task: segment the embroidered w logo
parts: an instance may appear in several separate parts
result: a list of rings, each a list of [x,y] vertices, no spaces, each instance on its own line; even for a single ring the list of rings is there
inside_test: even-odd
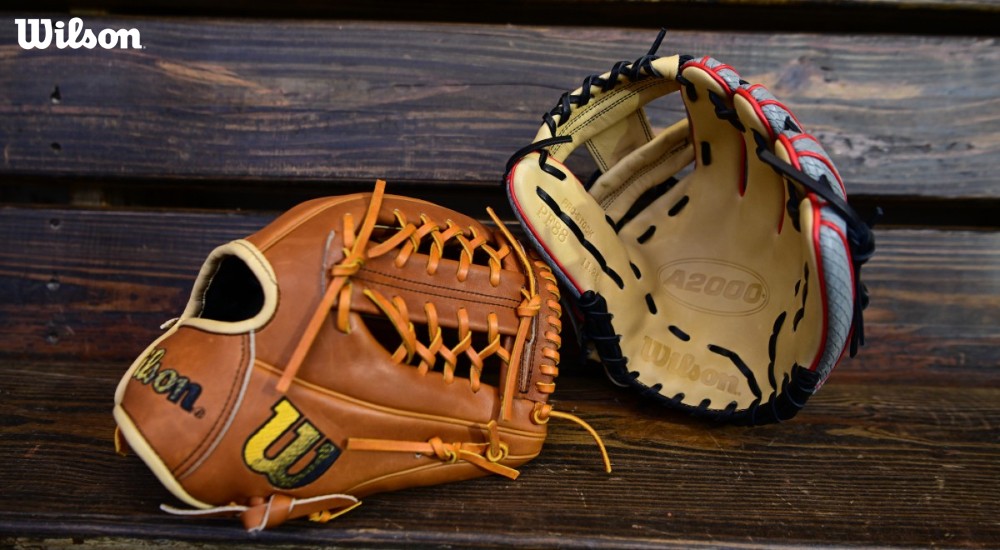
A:
[[[298,488],[314,481],[324,474],[339,457],[341,450],[324,436],[316,427],[307,420],[303,420],[295,429],[291,440],[278,450],[274,448],[280,439],[289,439],[284,435],[304,416],[291,403],[287,398],[283,398],[272,407],[273,416],[249,438],[244,446],[243,455],[246,464],[252,471],[265,475],[273,486],[284,489]],[[293,473],[293,466],[301,463],[312,450],[314,454],[310,462]]]

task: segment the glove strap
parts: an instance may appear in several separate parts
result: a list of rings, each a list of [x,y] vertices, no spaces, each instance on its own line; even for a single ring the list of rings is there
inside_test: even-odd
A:
[[[497,422],[493,420],[486,425],[490,441],[485,443],[458,442],[445,444],[439,437],[434,437],[425,442],[358,438],[349,438],[346,449],[350,451],[394,452],[414,453],[430,457],[435,457],[444,462],[451,464],[461,461],[465,461],[493,474],[501,475],[513,480],[519,476],[519,471],[499,463],[507,457],[509,452],[509,446],[500,440]]]
[[[289,387],[305,358],[331,309],[337,300],[339,292],[351,275],[357,272],[364,265],[366,247],[377,220],[386,184],[384,180],[378,179],[359,233],[354,239],[349,251],[343,261],[332,268],[333,277],[311,319],[294,350],[276,387],[277,391],[283,394],[287,392]]]
[[[856,211],[840,196],[833,191],[825,176],[818,181],[779,157],[768,148],[768,139],[755,129],[756,155],[779,174],[801,185],[822,199],[843,217],[847,224],[848,230],[847,237],[851,255],[855,287],[854,313],[852,323],[852,332],[850,348],[850,356],[856,355],[859,345],[864,345],[864,334],[863,311],[869,302],[867,289],[861,281],[861,267],[873,256],[875,249],[875,239],[871,228],[882,214],[881,209],[876,209],[875,219],[870,222],[864,221]]]

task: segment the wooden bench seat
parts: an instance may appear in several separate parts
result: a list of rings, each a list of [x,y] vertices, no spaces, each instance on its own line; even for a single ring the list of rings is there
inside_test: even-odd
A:
[[[710,54],[735,66],[745,78],[767,84],[827,145],[862,210],[881,204],[888,212],[877,234],[878,254],[864,270],[873,301],[865,316],[868,344],[856,359],[845,361],[794,421],[751,429],[700,422],[649,404],[611,386],[596,366],[565,362],[554,399],[592,424],[606,442],[616,469],[607,476],[591,439],[572,426],[553,423],[545,449],[515,483],[499,477],[368,497],[362,507],[328,525],[296,521],[251,538],[232,520],[183,520],[162,513],[157,506],[175,501],[138,458],[114,455],[111,410],[114,387],[131,360],[159,333],[158,325],[180,312],[202,260],[215,245],[253,232],[296,202],[319,195],[367,190],[376,177],[389,179],[389,192],[419,195],[479,217],[490,204],[512,220],[498,179],[509,154],[532,139],[542,112],[589,74],[645,53],[656,29],[559,27],[327,20],[168,18],[169,4],[153,2],[137,18],[87,17],[88,25],[138,27],[144,51],[21,51],[10,15],[0,26],[0,462],[0,547],[241,545],[613,547],[774,546],[997,546],[1000,542],[1000,183],[1000,94],[1000,54],[995,37],[933,34],[822,34],[709,31],[671,31],[660,53]],[[938,10],[969,21],[997,19],[993,3],[854,2],[832,2],[845,13],[899,9]],[[662,123],[682,114],[676,102],[651,114]],[[330,16],[293,1],[288,13]],[[129,14],[129,4],[106,1],[109,10]],[[799,2],[797,9],[820,10],[825,1]],[[608,11],[619,2],[583,2]],[[180,1],[187,15],[207,15]],[[698,1],[657,2],[690,7]]]

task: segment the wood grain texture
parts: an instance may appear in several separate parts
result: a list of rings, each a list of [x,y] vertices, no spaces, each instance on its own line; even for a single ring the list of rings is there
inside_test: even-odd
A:
[[[90,18],[88,25],[139,27],[146,49],[123,51],[21,50],[16,44],[14,24],[0,24],[0,176],[9,179],[33,176],[36,186],[59,176],[87,179],[125,178],[132,185],[173,180],[265,182],[269,185],[331,181],[367,185],[376,177],[426,185],[492,187],[499,179],[508,156],[533,138],[542,113],[589,74],[606,71],[618,59],[633,59],[646,51],[656,31],[430,24],[127,19]],[[767,84],[828,147],[854,194],[945,198],[999,198],[994,160],[1000,155],[1000,51],[993,38],[686,32],[671,32],[660,51],[710,54],[735,66],[749,80]],[[665,123],[682,116],[678,101],[666,101],[650,109],[654,122]],[[51,98],[58,86],[58,104]]]
[[[242,2],[231,0],[220,0],[207,5],[192,0],[156,1],[138,2],[134,0],[36,0],[32,2],[10,2],[9,10],[22,10],[39,9],[69,11],[106,11],[110,13],[160,13],[180,10],[201,13],[223,13],[234,12],[240,8],[252,14],[283,14],[287,15],[323,13],[329,15],[338,15],[354,10],[371,10],[373,5],[382,8],[382,19],[392,19],[391,15],[405,15],[403,3],[387,1],[371,2],[346,1],[333,4],[319,0],[257,0]],[[988,12],[1000,10],[996,3],[986,0],[645,0],[645,4],[666,6],[708,3],[723,5],[797,5],[854,8],[869,6],[885,6],[907,9],[919,7],[929,7],[943,10],[967,8],[973,8]],[[436,2],[427,2],[426,16],[440,19],[444,15],[436,8],[444,6],[456,7],[462,5],[458,1],[440,0]],[[625,6],[629,3],[622,0],[574,0],[575,4],[601,5],[608,11]],[[502,21],[504,16],[501,9],[492,11],[496,22]],[[567,4],[568,0],[549,0],[538,4]]]
[[[994,546],[1000,538],[998,492],[1000,488],[1000,389],[994,387],[947,387],[910,383],[883,385],[831,380],[793,422],[750,429],[701,423],[638,402],[596,377],[565,377],[559,382],[557,407],[585,417],[605,439],[616,470],[604,475],[597,450],[587,435],[573,424],[554,422],[543,455],[524,467],[517,482],[495,478],[368,497],[362,507],[326,526],[297,521],[252,538],[234,520],[181,520],[158,511],[159,503],[176,503],[137,457],[117,458],[112,449],[111,397],[122,366],[97,363],[23,363],[4,358],[0,362],[0,417],[5,421],[0,436],[0,488],[0,545],[49,538],[136,537],[267,546],[278,544],[368,546],[669,547],[791,545]]]
[[[181,313],[202,261],[216,245],[247,236],[270,221],[275,214],[241,214],[171,211],[167,212],[1,208],[0,217],[0,307],[0,356],[25,360],[106,361],[127,364],[159,334],[159,324]],[[858,357],[840,366],[838,375],[872,383],[985,383],[995,379],[1000,360],[1000,232],[968,232],[920,230],[878,230],[878,253],[862,273],[873,298],[865,317],[869,344]],[[470,215],[482,217],[482,212],[468,211]]]
[[[94,548],[130,546],[143,539],[156,539],[155,547],[234,544],[287,548],[303,545],[372,546],[668,547],[857,544],[861,545],[991,547],[999,540],[1000,390],[996,386],[1000,333],[1000,232],[878,231],[879,253],[864,273],[875,299],[867,314],[869,345],[857,359],[845,361],[795,421],[751,429],[706,424],[666,411],[613,388],[595,372],[564,365],[556,396],[559,408],[583,416],[605,437],[617,469],[610,477],[601,473],[597,451],[584,433],[569,424],[554,423],[543,456],[525,467],[519,482],[491,479],[369,497],[363,507],[327,527],[298,521],[251,539],[234,521],[185,521],[158,512],[160,502],[176,503],[136,457],[119,458],[112,453],[110,408],[114,387],[133,356],[158,333],[157,324],[179,312],[201,260],[214,245],[250,233],[273,218],[270,214],[0,208],[0,334],[0,460],[7,466],[0,470],[0,546],[28,547],[70,541]]]
[[[855,32],[904,32],[914,34],[996,34],[1000,8],[993,0],[568,0],[509,0],[502,3],[461,3],[454,0],[430,0],[417,3],[398,0],[325,2],[321,0],[259,0],[251,2],[224,0],[208,3],[189,0],[138,2],[131,0],[35,0],[15,3],[6,9],[139,15],[170,15],[235,17],[370,19],[379,20],[534,24],[643,27],[655,20],[673,29],[785,31]]]
[[[102,10],[139,17],[84,17],[90,27],[140,27],[144,51],[23,51],[17,46],[12,14],[0,14],[0,204],[0,235],[0,534],[0,547],[151,548],[296,547],[599,547],[614,548],[810,546],[998,547],[1000,536],[1000,231],[879,228],[877,254],[863,272],[874,302],[866,313],[868,344],[857,358],[844,361],[793,422],[750,429],[697,422],[610,386],[596,365],[565,361],[555,397],[557,408],[583,416],[605,438],[616,469],[606,476],[593,441],[573,424],[553,422],[545,449],[516,482],[495,478],[368,497],[363,507],[326,526],[297,521],[252,538],[234,520],[181,520],[158,511],[159,503],[178,504],[138,459],[113,454],[113,389],[131,361],[183,307],[200,264],[214,246],[248,235],[300,200],[325,193],[367,190],[376,176],[390,179],[389,192],[427,197],[480,218],[489,203],[511,219],[498,179],[509,154],[532,139],[543,112],[585,76],[644,53],[661,23],[672,29],[660,53],[710,54],[735,66],[747,79],[767,84],[828,147],[854,195],[866,206],[888,203],[890,222],[998,227],[1000,122],[1000,5],[992,0],[520,0],[503,4],[431,2],[198,2],[40,0],[5,10]],[[650,115],[660,125],[683,115],[678,101],[655,105]],[[54,202],[116,209],[39,206]],[[554,27],[512,27],[505,24],[544,22]],[[165,13],[223,18],[164,18]],[[346,18],[397,22],[347,22]]]

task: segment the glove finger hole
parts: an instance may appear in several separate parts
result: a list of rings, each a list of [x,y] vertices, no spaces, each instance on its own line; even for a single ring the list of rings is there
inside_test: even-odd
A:
[[[226,256],[222,258],[204,293],[202,310],[198,316],[204,319],[233,323],[250,319],[260,313],[263,308],[265,298],[263,288],[257,277],[243,260],[235,256]]]
[[[257,247],[245,240],[237,240],[214,249],[202,266],[181,320],[185,324],[224,334],[239,334],[256,329],[266,324],[275,313],[278,301],[277,278],[272,267]]]

